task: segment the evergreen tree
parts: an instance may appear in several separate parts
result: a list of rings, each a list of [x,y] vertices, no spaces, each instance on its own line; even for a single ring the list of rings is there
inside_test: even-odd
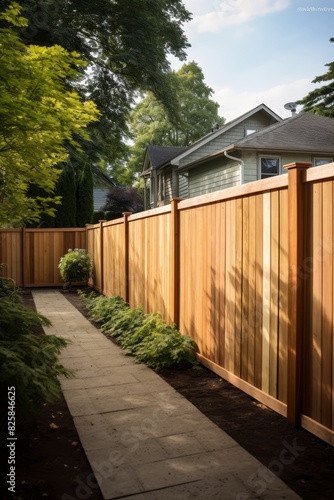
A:
[[[82,227],[93,222],[94,207],[93,190],[93,177],[92,170],[90,165],[87,161],[83,166],[83,168],[79,175],[77,190],[77,200],[76,219],[76,223],[77,227]]]
[[[76,227],[76,183],[74,169],[69,161],[64,167],[62,172],[58,181],[57,190],[58,193],[61,197],[61,205],[58,206],[56,215],[55,220],[55,227]]]
[[[329,82],[324,85],[312,91],[297,103],[298,104],[303,105],[303,110],[311,113],[334,118],[334,61],[325,65],[329,68],[326,74],[317,77],[311,82],[314,83]],[[330,38],[330,42],[334,42],[334,38]]]

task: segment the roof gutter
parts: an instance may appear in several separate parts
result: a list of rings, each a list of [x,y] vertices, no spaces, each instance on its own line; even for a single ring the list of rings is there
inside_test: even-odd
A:
[[[244,182],[244,162],[240,159],[232,156],[228,154],[226,150],[224,152],[224,156],[228,158],[238,162],[240,165],[240,184],[242,185]]]

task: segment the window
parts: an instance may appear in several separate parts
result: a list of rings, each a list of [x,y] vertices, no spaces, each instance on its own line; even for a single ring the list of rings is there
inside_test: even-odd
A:
[[[247,136],[252,134],[258,131],[256,129],[246,128],[245,131],[245,136]]]
[[[277,157],[261,157],[260,160],[260,178],[263,179],[269,178],[273,176],[279,175],[280,171],[280,159]]]
[[[329,158],[314,158],[314,166],[318,166],[333,162],[333,159]]]

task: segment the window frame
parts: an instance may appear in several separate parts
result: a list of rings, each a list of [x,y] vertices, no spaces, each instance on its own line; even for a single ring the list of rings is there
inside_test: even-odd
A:
[[[313,167],[317,167],[328,163],[332,163],[333,162],[333,158],[319,157],[314,157],[312,162],[313,166]],[[327,162],[325,163],[321,163],[317,165],[316,164],[317,161]]]
[[[277,176],[282,174],[282,163],[281,156],[277,155],[263,154],[264,155],[259,155],[258,162],[258,179],[261,180]],[[276,174],[267,174],[267,176],[262,178],[262,159],[273,159],[278,160],[278,173]]]

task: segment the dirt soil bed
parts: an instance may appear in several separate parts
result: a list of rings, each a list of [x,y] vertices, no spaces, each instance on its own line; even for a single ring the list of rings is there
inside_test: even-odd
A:
[[[159,375],[191,402],[209,418],[261,462],[275,473],[303,499],[321,500],[334,498],[334,448],[304,430],[292,428],[282,417],[245,394],[207,369],[196,370],[189,368],[173,368],[160,371]],[[45,498],[56,500],[72,500],[76,498],[95,500],[102,499],[93,476],[66,404],[63,399],[57,403],[49,404],[42,403],[37,415],[19,416],[17,422],[17,486],[15,495],[3,493],[0,498],[7,499],[35,500]],[[83,314],[87,317],[84,305],[76,293],[65,293],[66,298]],[[271,476],[260,476],[254,486],[260,488]],[[32,294],[25,293],[24,302],[33,308]],[[2,462],[0,471],[4,471],[6,463]],[[59,427],[50,430],[50,423]]]

